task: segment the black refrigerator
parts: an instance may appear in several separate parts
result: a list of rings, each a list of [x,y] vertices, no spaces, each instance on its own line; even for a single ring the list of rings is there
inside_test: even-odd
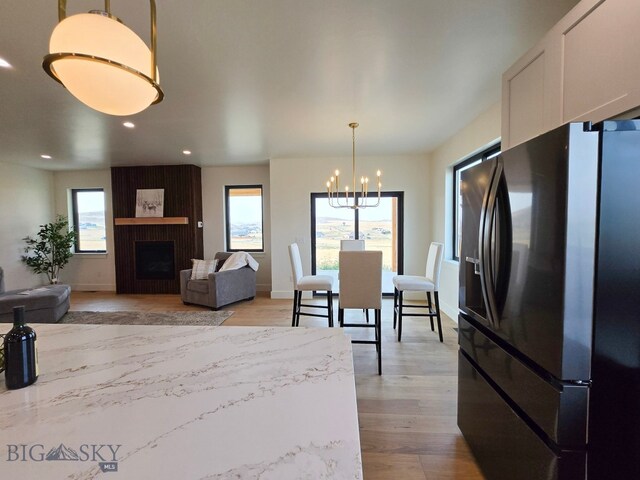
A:
[[[640,479],[640,120],[584,124],[567,124],[504,152],[500,156],[462,172],[460,188],[462,199],[459,308],[459,345],[458,424],[487,480],[561,480]]]

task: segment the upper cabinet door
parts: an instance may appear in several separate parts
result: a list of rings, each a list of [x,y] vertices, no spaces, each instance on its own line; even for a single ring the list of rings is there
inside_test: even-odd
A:
[[[545,67],[545,49],[532,52],[517,65],[506,73],[503,78],[502,129],[502,142],[507,141],[508,146],[519,144],[545,131],[544,108],[545,83],[544,79]]]
[[[640,0],[607,0],[598,2],[597,6],[568,27],[562,38],[564,46],[563,91],[563,112],[562,123],[574,121],[591,121],[595,122],[610,118],[640,105],[640,53]]]
[[[563,124],[574,121],[589,121],[596,122],[621,115],[640,106],[640,56],[637,51],[640,41],[640,0],[582,0],[546,34],[544,38],[503,74],[502,83],[502,145],[503,151]]]

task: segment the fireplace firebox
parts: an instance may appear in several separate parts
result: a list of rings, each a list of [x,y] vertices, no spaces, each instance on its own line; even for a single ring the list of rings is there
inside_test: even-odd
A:
[[[174,241],[135,241],[135,276],[137,280],[174,280],[176,277],[175,266]]]

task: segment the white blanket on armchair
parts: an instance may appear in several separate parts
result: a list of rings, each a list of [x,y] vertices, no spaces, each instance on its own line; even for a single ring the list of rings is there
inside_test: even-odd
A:
[[[255,271],[257,271],[259,267],[258,263],[251,255],[246,252],[236,252],[229,256],[222,266],[219,271],[223,271],[239,269],[247,265]]]

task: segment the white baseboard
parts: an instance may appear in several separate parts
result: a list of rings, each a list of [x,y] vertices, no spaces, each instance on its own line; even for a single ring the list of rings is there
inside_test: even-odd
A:
[[[271,294],[271,299],[293,299],[293,292],[291,291],[273,291],[272,289]]]
[[[71,291],[111,291],[116,292],[116,286],[112,284],[71,284]]]
[[[458,323],[458,308],[457,306],[453,306],[449,304],[443,303],[441,303],[440,306],[443,313],[444,313],[451,319],[456,323]]]
[[[271,291],[271,299],[288,299],[292,300],[293,298],[293,291]],[[303,292],[303,299],[308,299],[313,298],[312,296],[312,292]],[[336,298],[335,295],[334,298]]]
[[[256,284],[256,291],[265,292],[269,292],[271,289],[271,284]]]

